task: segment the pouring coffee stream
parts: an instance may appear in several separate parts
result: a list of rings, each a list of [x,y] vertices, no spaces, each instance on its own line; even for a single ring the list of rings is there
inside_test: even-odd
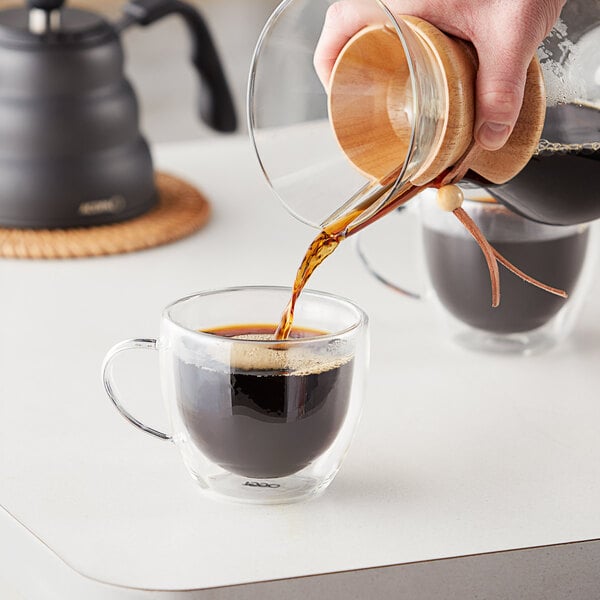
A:
[[[419,186],[407,185],[396,195],[372,212],[368,218],[361,220],[362,214],[369,213],[375,201],[367,201],[325,226],[309,247],[297,272],[293,286],[291,298],[284,311],[274,336],[278,341],[287,339],[292,329],[295,306],[299,296],[314,271],[327,257],[331,255],[344,239],[358,232],[408,201],[427,187],[438,187],[438,203],[441,209],[452,212],[470,233],[482,250],[489,270],[492,292],[492,307],[500,306],[500,286],[498,262],[527,283],[563,298],[568,298],[565,291],[547,285],[537,280],[520,270],[489,244],[482,232],[461,206],[463,197],[462,191],[454,184],[439,185],[433,182],[429,185]],[[446,179],[445,173],[439,179]]]
[[[528,69],[523,105],[516,125],[506,145],[497,152],[485,151],[476,145],[473,138],[474,116],[474,85],[478,59],[472,47],[463,41],[450,38],[425,21],[406,16],[402,20],[426,47],[432,77],[442,78],[447,90],[443,128],[438,126],[433,139],[419,140],[418,151],[424,146],[428,151],[409,175],[405,177],[411,152],[414,148],[414,129],[406,114],[389,106],[395,101],[398,73],[411,71],[412,66],[403,53],[393,52],[399,38],[387,26],[373,25],[365,28],[348,41],[338,57],[332,71],[328,93],[329,118],[339,145],[356,168],[370,177],[371,181],[322,223],[322,232],[312,242],[296,275],[292,295],[275,335],[276,339],[285,339],[291,329],[296,300],[315,268],[334,251],[342,240],[358,232],[406,202],[428,186],[438,188],[439,207],[453,213],[480,246],[489,270],[492,292],[492,307],[500,305],[500,287],[498,262],[528,283],[556,295],[567,297],[566,292],[547,285],[525,274],[490,245],[475,223],[462,208],[462,191],[456,185],[470,170],[489,183],[502,184],[522,170],[538,147],[544,121],[545,107],[544,82],[538,60],[532,60]],[[350,85],[354,90],[362,86],[369,91],[362,96],[346,93]],[[399,155],[405,157],[402,168],[397,167]],[[378,145],[365,142],[376,138]]]

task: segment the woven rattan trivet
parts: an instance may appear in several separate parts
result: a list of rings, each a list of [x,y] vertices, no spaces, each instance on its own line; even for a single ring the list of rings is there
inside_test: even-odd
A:
[[[161,173],[156,173],[156,184],[159,196],[159,202],[157,206],[144,215],[121,223],[92,227],[55,230],[29,230],[0,228],[0,257],[37,259],[73,258],[125,253],[157,246],[174,241],[189,235],[201,228],[210,216],[210,205],[204,196],[193,186],[178,178]]]

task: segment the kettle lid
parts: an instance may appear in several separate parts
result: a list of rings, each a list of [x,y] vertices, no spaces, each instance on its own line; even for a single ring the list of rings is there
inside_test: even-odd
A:
[[[18,8],[12,8],[0,11],[0,45],[35,47],[51,45],[62,45],[98,43],[102,38],[115,35],[115,28],[99,14],[74,8],[62,8],[63,0],[28,0],[28,7]]]

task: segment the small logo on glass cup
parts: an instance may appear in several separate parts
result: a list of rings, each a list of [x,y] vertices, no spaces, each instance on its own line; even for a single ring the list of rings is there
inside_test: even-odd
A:
[[[265,488],[277,488],[282,487],[278,484],[274,483],[263,482],[253,481],[247,481],[242,484],[244,486],[250,487]]]
[[[115,195],[109,198],[87,201],[80,204],[78,208],[78,214],[85,216],[90,216],[102,214],[115,214],[120,212],[126,207],[126,201],[122,195]]]

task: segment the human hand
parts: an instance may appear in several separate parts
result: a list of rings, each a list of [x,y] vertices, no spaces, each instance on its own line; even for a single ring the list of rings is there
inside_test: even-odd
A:
[[[566,0],[383,0],[394,15],[410,14],[428,21],[445,32],[471,42],[477,50],[479,62],[476,84],[476,104],[475,137],[478,144],[488,150],[496,150],[503,146],[515,125],[522,104],[527,68],[539,45],[552,29]],[[374,0],[340,0],[329,7],[314,59],[315,68],[323,84],[327,85],[336,58],[348,40],[363,27],[382,20],[382,12]]]

